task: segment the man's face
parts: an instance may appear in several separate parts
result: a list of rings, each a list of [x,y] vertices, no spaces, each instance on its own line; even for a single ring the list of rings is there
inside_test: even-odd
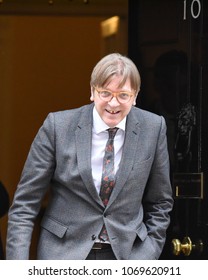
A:
[[[94,101],[96,109],[103,121],[110,127],[114,127],[126,117],[131,109],[132,105],[135,105],[136,97],[136,95],[131,96],[130,100],[126,103],[123,104],[118,101],[116,97],[114,97],[109,101],[105,101],[100,98],[99,94],[96,90],[95,88],[91,88],[91,101]],[[128,78],[125,84],[121,87],[119,87],[120,82],[121,78],[120,76],[116,76],[103,88],[99,88],[99,90],[106,90],[110,91],[114,93],[118,93],[122,92],[133,93],[133,91],[130,84],[130,80]]]

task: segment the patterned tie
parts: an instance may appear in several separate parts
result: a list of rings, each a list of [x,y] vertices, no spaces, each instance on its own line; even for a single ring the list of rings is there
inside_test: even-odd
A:
[[[103,167],[101,184],[100,195],[101,198],[105,207],[107,206],[108,202],[114,186],[115,182],[114,161],[114,138],[118,129],[117,127],[108,129],[109,136],[105,149],[105,153],[103,161]],[[104,225],[100,233],[99,238],[103,241],[109,240],[108,239],[108,237],[106,229]]]

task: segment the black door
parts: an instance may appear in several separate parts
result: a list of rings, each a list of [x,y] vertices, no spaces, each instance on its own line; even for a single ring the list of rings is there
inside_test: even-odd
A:
[[[208,168],[208,45],[208,0],[129,0],[129,55],[137,65],[141,73],[142,79],[142,86],[138,106],[164,116],[167,124],[167,133],[171,167],[170,173],[175,203],[171,218],[171,224],[167,233],[167,241],[160,259],[208,259]]]

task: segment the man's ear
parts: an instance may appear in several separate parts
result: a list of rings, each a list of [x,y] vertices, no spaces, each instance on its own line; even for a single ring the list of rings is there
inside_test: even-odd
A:
[[[93,101],[94,101],[94,89],[95,88],[91,87],[91,93],[90,100]]]
[[[133,105],[135,106],[136,105],[136,101],[138,94],[138,92],[134,98]]]

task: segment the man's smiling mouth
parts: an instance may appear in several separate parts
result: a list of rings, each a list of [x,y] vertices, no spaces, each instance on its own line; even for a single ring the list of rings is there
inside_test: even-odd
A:
[[[111,114],[117,114],[121,111],[108,110],[106,109],[107,112]]]

